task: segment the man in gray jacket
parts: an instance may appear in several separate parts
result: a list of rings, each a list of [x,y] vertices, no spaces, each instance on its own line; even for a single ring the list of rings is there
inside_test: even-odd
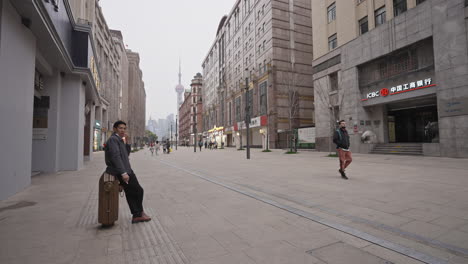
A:
[[[117,177],[123,187],[130,210],[133,216],[132,223],[144,222],[152,220],[149,216],[145,214],[142,206],[144,190],[140,185],[130,165],[129,158],[131,147],[129,143],[127,134],[126,133],[126,123],[122,121],[116,121],[113,126],[114,134],[107,140],[105,148],[105,160],[107,167],[106,172]]]

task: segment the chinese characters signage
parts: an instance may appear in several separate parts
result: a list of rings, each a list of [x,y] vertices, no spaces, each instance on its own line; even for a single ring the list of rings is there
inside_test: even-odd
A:
[[[96,65],[94,57],[91,57],[90,65],[90,69],[92,74],[95,81],[96,88],[100,91],[100,82],[98,70]]]
[[[412,91],[426,88],[431,87],[437,85],[432,83],[432,78],[425,78],[427,79],[415,81],[399,85],[389,88],[382,88],[381,90],[377,91],[370,92],[366,94],[366,98],[361,99],[361,101],[366,101],[373,98],[390,96],[398,94]]]

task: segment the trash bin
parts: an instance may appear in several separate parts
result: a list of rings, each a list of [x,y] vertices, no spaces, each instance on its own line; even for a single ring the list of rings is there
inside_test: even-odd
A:
[[[114,222],[118,219],[119,207],[119,182],[114,176],[104,172],[100,178],[99,183],[99,194],[98,217],[98,222],[105,227],[114,225]]]

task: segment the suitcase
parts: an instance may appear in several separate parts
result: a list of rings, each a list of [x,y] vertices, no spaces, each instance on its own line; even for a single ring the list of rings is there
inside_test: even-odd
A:
[[[98,222],[104,227],[112,226],[118,218],[119,208],[119,181],[114,176],[104,172],[100,178],[99,183],[99,195],[98,218]]]

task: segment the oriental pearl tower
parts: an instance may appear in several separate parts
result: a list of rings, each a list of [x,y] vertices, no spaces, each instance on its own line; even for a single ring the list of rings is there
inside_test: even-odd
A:
[[[183,93],[185,92],[185,88],[184,87],[181,83],[181,64],[179,59],[179,73],[178,75],[179,79],[179,83],[176,85],[175,90],[177,94],[177,109],[179,110],[180,107],[183,102]]]

